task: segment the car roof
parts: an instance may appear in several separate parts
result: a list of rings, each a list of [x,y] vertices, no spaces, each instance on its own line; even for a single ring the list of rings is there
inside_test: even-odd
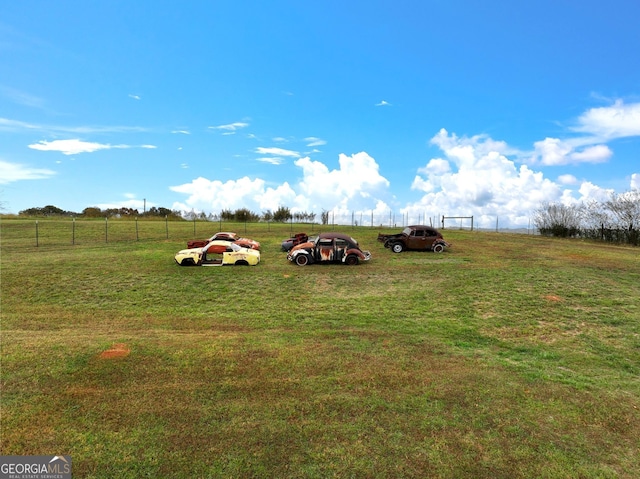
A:
[[[346,234],[334,232],[330,232],[326,233],[321,233],[317,236],[320,238],[329,239],[337,238],[346,240],[351,241],[355,241],[351,236]]]

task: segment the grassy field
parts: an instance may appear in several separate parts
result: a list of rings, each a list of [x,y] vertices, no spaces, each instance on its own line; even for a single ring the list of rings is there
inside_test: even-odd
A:
[[[636,248],[523,235],[444,230],[453,247],[442,255],[420,252],[392,253],[375,240],[378,228],[334,228],[352,234],[374,257],[355,267],[336,265],[295,266],[287,261],[278,244],[291,233],[290,225],[223,226],[262,241],[262,263],[255,267],[178,267],[172,257],[192,236],[190,230],[153,241],[81,241],[71,247],[67,229],[62,240],[23,245],[11,232],[12,220],[2,220],[1,291],[2,455],[72,455],[74,478],[198,477],[277,478],[633,478],[640,470],[640,250]],[[166,225],[159,221],[154,227],[163,238]],[[201,237],[219,230],[214,222]]]

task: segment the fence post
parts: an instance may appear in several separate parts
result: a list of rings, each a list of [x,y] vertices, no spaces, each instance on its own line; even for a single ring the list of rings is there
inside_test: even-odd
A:
[[[168,220],[168,215],[165,215],[165,223],[166,235],[166,239],[169,239],[169,235]],[[194,232],[195,230],[195,221],[194,223]],[[195,234],[194,235],[195,237]]]
[[[37,219],[35,223],[36,235],[36,247],[40,246],[39,245],[39,234],[38,221]]]

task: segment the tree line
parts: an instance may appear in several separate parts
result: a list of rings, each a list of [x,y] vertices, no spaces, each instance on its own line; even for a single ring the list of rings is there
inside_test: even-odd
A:
[[[612,194],[608,200],[603,202],[594,201],[573,205],[566,205],[558,203],[544,203],[534,214],[533,223],[542,235],[560,237],[576,237],[636,245],[640,245],[640,190],[635,189],[630,191],[618,194]]]
[[[298,223],[315,223],[317,214],[310,212],[292,212],[288,207],[280,206],[276,211],[267,210],[259,214],[245,208],[237,209],[233,211],[227,209],[223,210],[218,214],[212,213],[207,214],[203,212],[199,213],[192,212],[182,215],[188,219],[198,219],[214,221],[257,222],[263,221],[266,222],[283,222],[294,221]],[[328,212],[323,211],[321,218],[322,224],[328,224]]]
[[[96,218],[124,218],[147,217],[158,217],[174,219],[182,219],[181,212],[161,207],[153,207],[141,213],[136,209],[123,207],[121,208],[115,208],[101,209],[97,207],[88,207],[80,212],[67,211],[52,205],[48,205],[43,207],[34,207],[19,211],[18,216],[41,217],[73,217]]]
[[[237,209],[233,211],[226,209],[217,214],[193,211],[186,213],[161,207],[153,207],[141,213],[137,209],[124,207],[103,209],[96,207],[88,207],[79,212],[66,211],[52,205],[41,207],[34,207],[19,211],[18,216],[39,217],[72,217],[95,218],[122,218],[157,217],[181,220],[227,221],[244,222],[287,222],[292,220],[301,223],[314,223],[316,219],[316,214],[312,212],[293,212],[287,207],[282,206],[274,211],[268,210],[258,214],[246,208]],[[328,212],[324,211],[321,215],[322,224],[328,224],[329,217]]]

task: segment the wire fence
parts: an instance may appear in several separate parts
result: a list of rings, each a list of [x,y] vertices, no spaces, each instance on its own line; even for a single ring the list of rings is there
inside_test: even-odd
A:
[[[0,219],[0,241],[4,247],[29,247],[100,244],[127,241],[205,239],[219,231],[233,231],[241,235],[257,236],[275,230],[281,233],[294,234],[303,231],[309,234],[338,229],[353,228],[401,229],[410,224],[422,224],[444,229],[476,230],[536,234],[533,228],[509,229],[500,229],[497,217],[494,226],[478,225],[473,216],[424,216],[417,219],[402,215],[397,217],[391,213],[389,216],[353,215],[349,218],[337,218],[332,215],[327,217],[328,224],[321,224],[316,222],[302,223],[290,221],[286,223],[261,221],[247,222],[230,221],[219,219],[213,220],[198,218],[184,220],[167,217],[163,218],[70,218],[66,217],[44,218],[28,218],[4,217]]]
[[[112,243],[125,241],[172,240],[182,241],[207,238],[220,231],[233,231],[240,235],[258,235],[276,230],[282,233],[296,233],[298,229],[303,229],[310,233],[326,230],[335,226],[320,225],[316,223],[304,224],[293,223],[247,222],[243,223],[222,221],[154,219],[84,219],[77,218],[55,219],[20,219],[12,218],[0,220],[0,241],[3,247],[36,247],[70,245],[84,245]]]

